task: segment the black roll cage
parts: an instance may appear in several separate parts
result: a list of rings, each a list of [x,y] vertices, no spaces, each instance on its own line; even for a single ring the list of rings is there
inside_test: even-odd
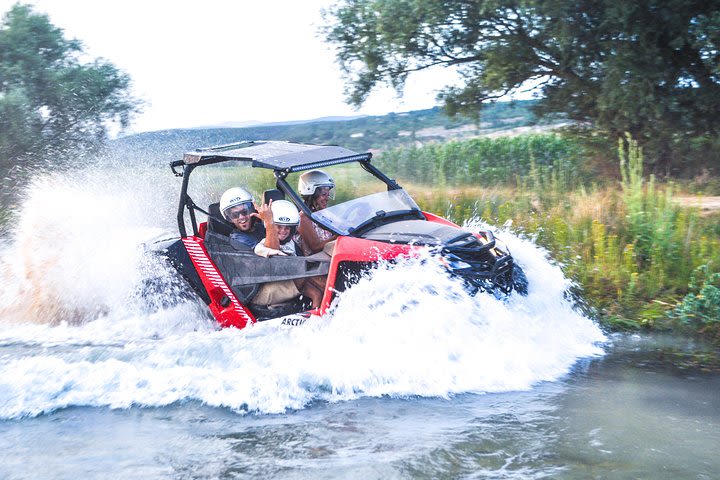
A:
[[[338,235],[343,235],[331,226],[314,216],[312,212],[302,199],[287,182],[286,178],[290,173],[343,163],[360,163],[361,167],[387,185],[389,191],[403,189],[395,180],[390,178],[370,163],[371,152],[353,157],[318,163],[294,166],[289,168],[272,169],[276,180],[276,188],[291,198],[294,204],[316,223]],[[183,160],[171,161],[170,166],[174,175],[183,178],[177,214],[178,228],[181,238],[187,237],[187,232],[185,224],[185,210],[187,210],[191,223],[193,235],[198,237],[199,233],[195,210],[199,211],[219,222],[232,226],[227,220],[215,216],[197,206],[187,192],[188,188],[190,175],[196,167],[218,163],[233,161],[237,161],[237,159],[225,157],[212,157],[210,158],[203,158],[201,162],[187,163]],[[177,169],[183,167],[181,171]]]

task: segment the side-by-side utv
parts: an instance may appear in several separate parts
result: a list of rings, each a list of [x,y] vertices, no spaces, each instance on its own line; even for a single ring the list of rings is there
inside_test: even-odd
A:
[[[248,141],[222,146],[198,149],[171,163],[171,169],[182,181],[177,215],[179,238],[156,244],[155,250],[168,260],[192,292],[206,304],[221,326],[241,328],[258,321],[287,316],[296,322],[312,313],[324,314],[335,296],[348,288],[365,272],[378,262],[419,255],[421,251],[430,250],[439,256],[451,274],[461,278],[468,289],[502,295],[527,293],[527,281],[508,251],[489,231],[469,232],[438,216],[421,210],[406,191],[371,163],[372,153],[357,153],[338,146],[313,145],[278,141]],[[229,237],[233,227],[221,214],[218,203],[197,206],[188,193],[188,186],[196,169],[219,163],[228,168],[246,166],[273,171],[275,184],[270,193],[276,198],[283,198],[293,203],[312,221],[337,236],[332,248],[311,256],[276,256],[268,258],[256,255],[251,249],[239,249],[231,243]],[[289,177],[298,172],[339,166],[356,166],[358,176],[366,175],[380,187],[379,191],[341,201],[319,211],[312,212],[289,183]],[[301,297],[282,305],[256,306],[251,302],[263,282],[322,276],[327,279],[320,307],[312,311],[308,300]],[[198,222],[198,212],[208,218],[205,222]]]

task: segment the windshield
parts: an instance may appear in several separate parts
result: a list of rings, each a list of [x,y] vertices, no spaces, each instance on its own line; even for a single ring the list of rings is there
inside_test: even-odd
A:
[[[388,217],[400,213],[419,209],[417,205],[409,195],[403,189],[398,189],[371,194],[338,204],[313,213],[313,218],[317,219],[322,223],[332,228],[343,235],[347,235],[365,222],[375,218]]]

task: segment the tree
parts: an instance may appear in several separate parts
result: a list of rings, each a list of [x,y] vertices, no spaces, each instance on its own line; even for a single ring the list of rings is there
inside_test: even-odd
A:
[[[0,166],[5,174],[8,168],[44,157],[55,157],[56,162],[61,162],[71,148],[75,153],[93,150],[106,138],[110,124],[128,125],[132,114],[138,111],[139,103],[129,95],[130,78],[110,63],[99,59],[86,64],[79,61],[83,53],[81,42],[65,39],[62,30],[52,25],[46,15],[35,13],[30,5],[15,4],[4,16],[0,25]]]
[[[717,135],[720,119],[720,2],[716,0],[638,0],[626,3],[615,0],[515,0],[344,0],[326,12],[326,39],[337,46],[337,58],[348,80],[348,101],[359,106],[378,83],[388,83],[400,91],[409,73],[437,66],[454,67],[459,73],[463,85],[446,87],[439,96],[449,113],[477,114],[481,104],[534,85],[541,91],[537,114],[558,113],[621,137],[627,131],[660,158],[688,138]]]

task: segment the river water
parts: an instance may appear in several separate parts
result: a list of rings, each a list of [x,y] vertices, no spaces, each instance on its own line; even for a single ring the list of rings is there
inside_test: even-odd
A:
[[[331,314],[294,328],[261,324],[245,330],[217,330],[202,305],[190,301],[170,306],[149,305],[135,293],[148,268],[143,259],[141,243],[170,227],[157,217],[171,218],[177,188],[141,176],[130,182],[110,182],[94,173],[76,174],[69,179],[56,173],[37,179],[29,188],[15,226],[2,245],[2,288],[0,303],[0,479],[81,478],[718,478],[720,470],[720,375],[673,368],[662,354],[669,339],[637,335],[607,335],[576,308],[566,293],[571,285],[556,265],[530,240],[499,232],[527,273],[531,288],[527,297],[468,296],[433,258],[409,260],[398,268],[382,267],[343,294]],[[170,206],[149,216],[146,204]]]

